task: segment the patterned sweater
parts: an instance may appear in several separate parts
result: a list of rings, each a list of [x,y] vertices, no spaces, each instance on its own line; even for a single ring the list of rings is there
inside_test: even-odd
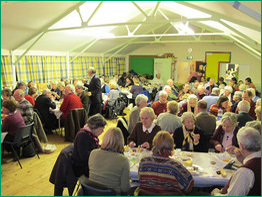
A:
[[[159,193],[167,193],[176,192],[182,195],[191,191],[193,186],[194,182],[193,178],[189,171],[180,163],[168,157],[158,156],[154,155],[150,157],[145,157],[141,159],[139,166],[139,173],[140,189],[152,192]]]

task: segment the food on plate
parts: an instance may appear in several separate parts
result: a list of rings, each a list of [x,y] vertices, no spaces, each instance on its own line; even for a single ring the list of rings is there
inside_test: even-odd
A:
[[[129,146],[127,145],[124,146],[124,151],[125,151],[129,150]]]
[[[227,176],[227,172],[225,171],[226,170],[221,168],[220,171],[222,177],[225,178]]]
[[[184,161],[184,165],[187,166],[191,167],[193,163],[193,161],[191,159],[189,160]]]
[[[221,160],[225,162],[230,162],[231,158],[226,158],[224,159]]]
[[[182,151],[182,155],[189,156],[187,157],[192,157],[192,153]]]
[[[187,156],[183,156],[181,157],[182,161],[192,160],[191,159],[191,158]]]
[[[199,169],[197,166],[193,166],[193,170],[196,171],[200,170]]]
[[[210,161],[211,164],[214,165],[216,164],[216,161]]]

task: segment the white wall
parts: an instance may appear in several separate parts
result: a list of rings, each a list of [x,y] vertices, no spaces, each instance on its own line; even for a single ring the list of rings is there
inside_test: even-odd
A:
[[[185,58],[188,56],[193,56],[193,61],[205,61],[205,51],[220,52],[231,52],[231,63],[240,64],[246,64],[250,65],[250,76],[257,89],[261,92],[261,60],[256,58],[237,46],[233,44],[229,43],[177,43],[175,44],[149,44],[147,47],[139,48],[128,55],[161,55],[165,53],[174,53],[175,57],[178,57],[177,61],[189,61]],[[188,52],[187,48],[191,48],[194,50],[190,53]]]

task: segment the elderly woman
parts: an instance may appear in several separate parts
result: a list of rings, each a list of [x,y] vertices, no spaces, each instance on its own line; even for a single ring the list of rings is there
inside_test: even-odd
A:
[[[140,145],[144,148],[151,149],[152,147],[152,143],[153,139],[157,132],[161,130],[161,128],[157,125],[153,123],[154,117],[155,119],[155,114],[152,108],[148,107],[143,107],[145,108],[141,109],[140,116],[141,122],[138,122],[135,126],[131,134],[128,138],[127,141],[130,147],[134,147]]]
[[[236,136],[239,129],[237,119],[237,115],[231,112],[225,112],[227,113],[223,114],[221,121],[221,123],[216,130],[210,140],[210,142],[218,152],[223,152],[226,150],[230,152],[233,152],[235,148],[235,147],[239,147]]]
[[[257,119],[257,120],[261,121],[261,106],[257,106],[259,107],[256,107],[255,111]]]
[[[103,133],[105,125],[107,124],[105,119],[102,115],[98,114],[92,116],[87,120],[87,124],[78,132],[75,138],[74,145],[74,147],[72,155],[73,164],[73,168],[75,175],[75,176],[79,177],[82,175],[86,175],[84,176],[89,177],[89,171],[88,164],[89,156],[92,150],[100,147],[99,142],[98,136]]]
[[[256,129],[260,132],[258,133],[261,133],[261,121],[255,120],[251,121],[250,121],[246,123],[245,127],[251,127]]]
[[[16,110],[17,108],[17,104],[12,100],[7,100],[2,103],[3,112],[6,116],[3,120],[1,126],[1,131],[4,132],[8,132],[8,133],[4,139],[4,141],[13,141],[16,134],[19,128],[26,125],[23,118],[20,113]]]
[[[14,100],[14,98],[12,98],[12,93],[12,91],[10,89],[6,88],[2,90],[1,91],[1,96],[3,100],[4,101],[12,99],[11,98]]]
[[[233,94],[233,99],[232,103],[233,103],[231,107],[231,112],[235,113],[237,108],[238,103],[242,100],[242,92],[240,91],[235,91],[234,96]]]
[[[198,99],[196,95],[192,94],[188,96],[187,100],[188,101],[183,104],[179,113],[178,116],[180,116],[185,112],[190,112],[194,113],[195,116],[198,112],[197,111],[197,103]]]
[[[139,78],[135,77],[134,79],[133,77],[134,84],[131,89],[130,92],[131,94],[132,92],[132,99],[135,99],[139,93],[143,91],[143,87],[140,85],[139,84],[140,80],[139,82]]]
[[[233,92],[233,88],[230,86],[225,86],[224,91],[224,93],[222,95],[227,97],[229,99],[229,103],[230,101],[232,104],[233,100],[233,94],[234,96]]]
[[[182,115],[181,119],[182,121],[182,126],[177,128],[174,132],[173,137],[176,148],[179,148],[186,151],[193,151],[202,152],[206,151],[205,142],[203,135],[203,131],[199,127],[195,126],[195,115],[191,112],[186,112]]]
[[[28,91],[28,95],[27,93],[24,98],[29,101],[32,105],[34,108],[35,106],[35,99],[36,99],[38,95],[37,94],[37,88],[33,87],[30,87]]]
[[[228,98],[225,96],[220,96],[219,99],[218,99],[216,104],[211,105],[210,109],[209,110],[210,113],[216,116],[217,116],[219,108],[220,110],[220,107],[223,111],[223,113],[228,112],[232,111],[231,110],[231,107],[230,107]]]
[[[167,107],[168,99],[167,101],[168,95],[169,94],[165,91],[163,90],[159,92],[159,100],[154,102],[151,107],[153,108],[151,109],[153,109],[156,116],[157,116],[161,113],[163,113],[167,111]]]
[[[124,139],[122,133],[120,129],[116,127],[112,127],[105,133],[101,147],[101,149],[96,149],[91,152],[88,163],[89,167],[89,180],[103,185],[116,191],[117,195],[120,195],[129,191],[130,187],[130,170],[129,161],[127,157],[123,154],[124,150]]]
[[[188,170],[179,162],[169,157],[173,155],[174,149],[174,142],[172,138],[168,132],[164,131],[159,131],[156,135],[153,140],[153,147],[152,149],[153,155],[149,157],[145,157],[141,159],[138,170],[139,174],[139,179],[140,185],[135,192],[135,194],[138,193],[138,195],[149,195],[170,196],[177,196],[184,195],[192,190],[194,182],[192,176]]]
[[[175,129],[181,126],[182,126],[181,120],[180,119],[177,115],[178,109],[178,103],[175,101],[169,101],[167,105],[167,112],[165,113],[161,113],[158,117],[156,121],[156,124],[160,126],[162,130],[167,131],[171,134],[173,133]]]
[[[64,96],[63,92],[65,88],[65,82],[59,82],[57,85],[58,89],[60,90],[60,94],[55,95],[57,100],[64,99],[65,95]]]
[[[147,106],[147,103],[148,97],[143,94],[141,94],[136,97],[135,102],[136,106],[132,109],[129,115],[129,121],[128,128],[128,132],[131,133],[133,129],[137,122],[141,121],[140,118],[139,114],[140,114],[141,109]]]
[[[197,92],[194,94],[197,96],[198,100],[201,100],[205,95],[206,97],[206,93],[205,86],[203,85],[199,85],[197,88]]]

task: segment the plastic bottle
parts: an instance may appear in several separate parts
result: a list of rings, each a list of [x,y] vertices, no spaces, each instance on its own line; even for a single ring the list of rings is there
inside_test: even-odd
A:
[[[224,111],[220,108],[218,111],[217,117],[217,121],[218,121],[222,118],[223,112]]]

